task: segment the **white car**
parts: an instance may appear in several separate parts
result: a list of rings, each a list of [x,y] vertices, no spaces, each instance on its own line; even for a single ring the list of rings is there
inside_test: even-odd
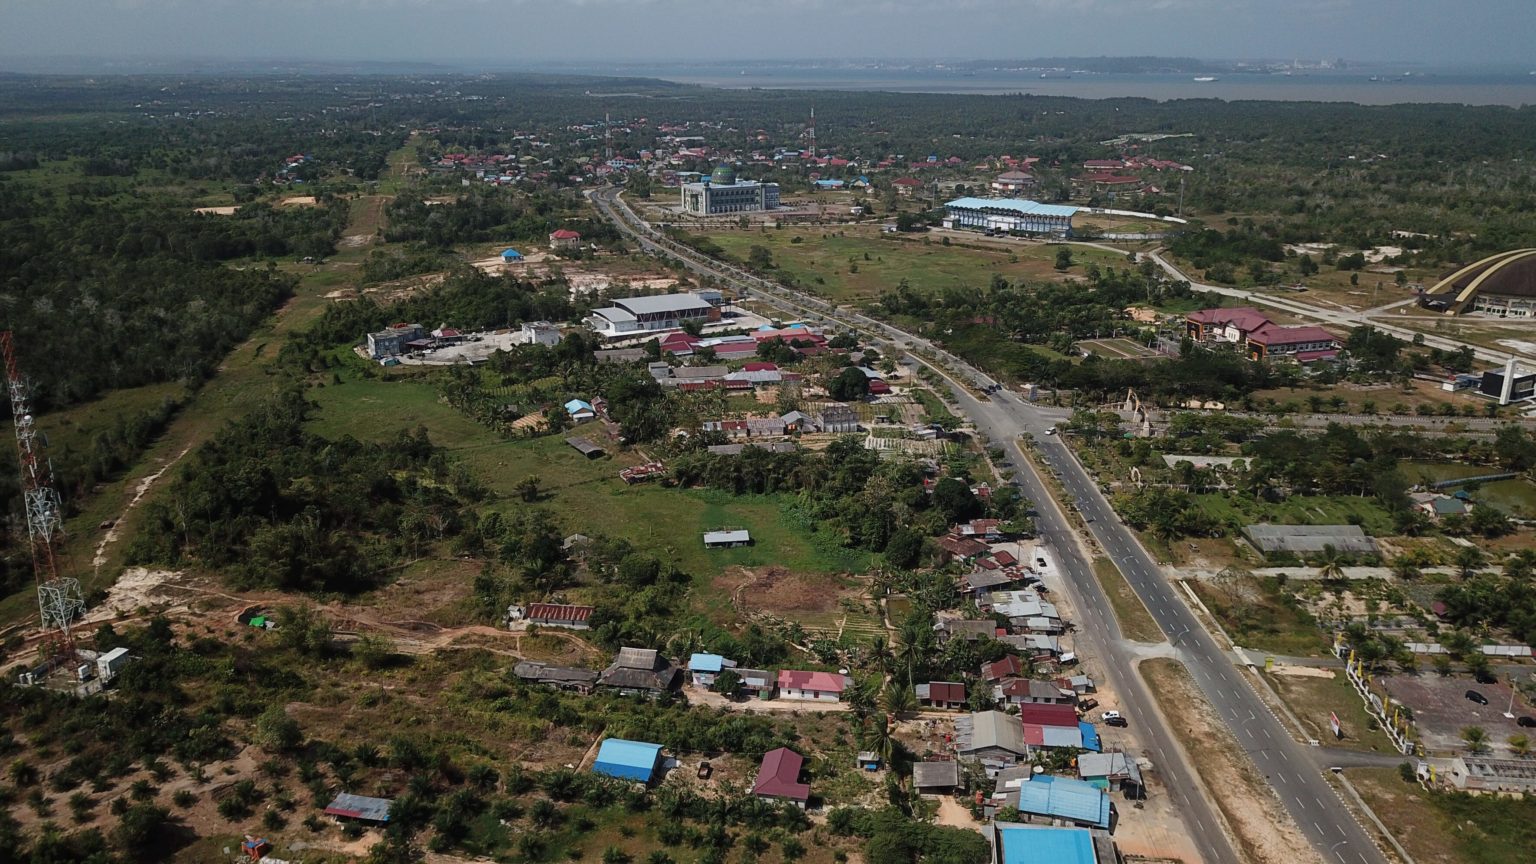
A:
[[[1054,426],[1047,429],[1045,435],[1057,435],[1057,428]]]
[[[1105,710],[1101,716],[1101,720],[1107,721],[1113,719],[1117,719],[1121,718],[1120,712],[1115,710]]]

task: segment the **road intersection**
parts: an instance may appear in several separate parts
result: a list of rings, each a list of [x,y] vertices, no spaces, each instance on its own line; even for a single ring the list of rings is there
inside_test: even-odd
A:
[[[1130,584],[1220,717],[1272,787],[1278,799],[1323,860],[1349,864],[1385,864],[1388,860],[1333,788],[1309,747],[1294,740],[1236,664],[1228,647],[1221,646],[1192,611],[1163,570],[1116,515],[1104,495],[1058,436],[1044,434],[1061,419],[1061,412],[1044,410],[1003,389],[984,401],[969,388],[990,388],[990,378],[922,337],[788,289],[669,240],[636,216],[611,188],[590,193],[596,208],[646,251],[675,258],[697,274],[731,284],[795,314],[851,327],[890,342],[934,367],[952,381],[953,399],[979,432],[1018,465],[1023,496],[1041,504],[1037,524],[1040,535],[1054,546],[1067,578],[1064,583],[1084,618],[1076,636],[1087,651],[1099,656],[1125,702],[1121,709],[1135,726],[1160,767],[1202,857],[1210,864],[1241,861],[1209,798],[1223,790],[1204,791],[1181,745],[1163,720],[1135,667],[1138,658],[1133,644],[1121,638],[1111,607],[1079,543],[1079,537],[1021,447],[1021,436],[1032,436],[1042,460],[1061,480],[1097,544]]]

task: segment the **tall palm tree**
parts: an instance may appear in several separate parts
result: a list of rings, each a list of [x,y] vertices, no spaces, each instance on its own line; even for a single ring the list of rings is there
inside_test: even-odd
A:
[[[890,725],[882,718],[874,718],[863,726],[860,736],[860,744],[864,749],[876,754],[884,765],[889,766],[895,753],[896,743]]]
[[[875,635],[866,651],[868,661],[879,673],[882,680],[889,676],[894,656],[886,637],[882,635]]]
[[[1393,559],[1390,565],[1393,576],[1400,581],[1411,581],[1418,578],[1421,574],[1417,561],[1412,557],[1407,555],[1399,555]]]
[[[1458,549],[1454,560],[1462,580],[1467,580],[1479,570],[1485,564],[1485,556],[1481,550],[1473,546],[1466,546]]]
[[[1318,576],[1325,581],[1340,581],[1344,579],[1344,564],[1345,558],[1332,544],[1324,545],[1323,553],[1318,557]]]
[[[891,682],[884,689],[881,699],[882,707],[893,722],[902,715],[911,713],[917,709],[916,695],[912,687]]]
[[[1528,756],[1531,748],[1530,739],[1525,734],[1513,734],[1506,740],[1512,752],[1519,757],[1523,757]]]

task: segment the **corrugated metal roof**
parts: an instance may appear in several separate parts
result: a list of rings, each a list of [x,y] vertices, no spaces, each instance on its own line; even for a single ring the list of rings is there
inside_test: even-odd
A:
[[[617,306],[627,310],[634,315],[659,314],[670,312],[689,311],[709,308],[710,304],[705,300],[693,294],[668,294],[655,296],[623,298],[611,301]]]
[[[1001,848],[1000,864],[1095,864],[1097,859],[1089,829],[1009,824],[996,828]]]
[[[576,622],[583,622],[589,620],[595,608],[589,606],[541,603],[533,603],[528,606],[525,613],[525,618],[545,621]]]
[[[688,664],[689,671],[702,672],[719,672],[724,668],[725,658],[719,655],[706,653],[696,653],[691,655]]]
[[[959,785],[958,763],[951,761],[940,762],[920,762],[912,764],[914,785],[917,789],[950,787]]]
[[[702,536],[706,545],[715,544],[748,543],[751,539],[749,531],[740,528],[740,530],[707,532]]]
[[[1061,819],[1107,829],[1110,821],[1110,802],[1106,792],[1080,780],[1044,775],[1040,775],[1019,785],[1019,810],[1023,813]]]
[[[340,816],[378,822],[388,822],[389,812],[393,802],[389,799],[355,795],[348,793],[339,793],[323,811],[328,815]]]
[[[1031,215],[1053,217],[1070,217],[1080,210],[1075,206],[1047,204],[1025,199],[987,199],[972,197],[963,197],[945,203],[946,208],[969,209],[983,210],[987,209],[1008,211],[1021,215]]]
[[[754,782],[752,790],[753,794],[803,801],[809,798],[809,785],[797,782],[804,761],[801,755],[787,748],[779,748],[765,754]]]
[[[654,769],[663,745],[613,738],[603,740],[594,763],[640,769]]]

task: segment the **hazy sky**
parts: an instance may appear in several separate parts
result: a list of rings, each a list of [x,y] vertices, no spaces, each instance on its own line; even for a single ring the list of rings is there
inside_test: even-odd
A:
[[[10,58],[59,56],[229,59],[398,60],[517,64],[554,60],[835,58],[896,57],[1017,58],[1064,55],[1175,55],[1208,58],[1331,58],[1418,61],[1430,64],[1529,64],[1536,69],[1536,0],[209,0],[207,0],[0,0],[0,69]]]

